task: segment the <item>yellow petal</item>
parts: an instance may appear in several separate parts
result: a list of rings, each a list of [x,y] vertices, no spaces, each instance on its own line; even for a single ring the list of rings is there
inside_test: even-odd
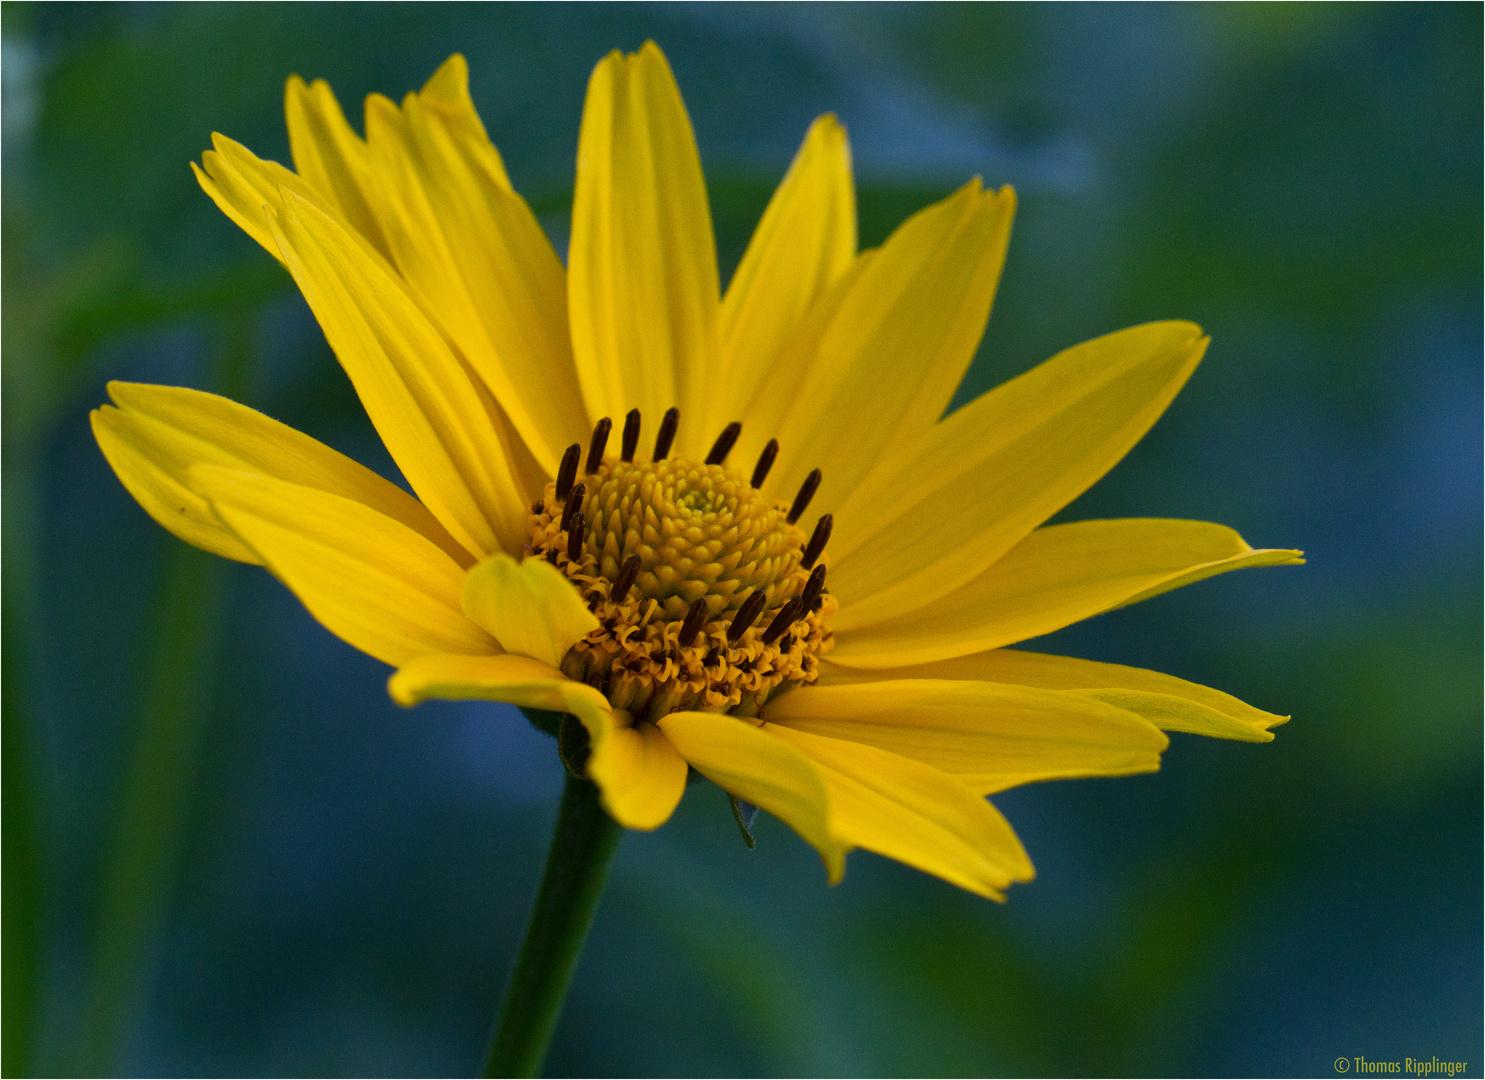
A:
[[[784,821],[819,852],[832,884],[839,881],[844,871],[844,858],[851,845],[843,841],[831,825],[831,808],[821,773],[806,756],[773,733],[775,729],[712,713],[676,712],[659,720],[660,728],[690,766],[728,792],[763,809]]]
[[[470,570],[462,589],[462,608],[468,617],[494,636],[508,653],[530,657],[557,668],[570,648],[600,624],[584,603],[572,581],[543,559],[530,557],[519,563],[509,556],[499,552]]]
[[[331,204],[341,219],[362,236],[385,257],[391,256],[374,208],[377,198],[376,187],[364,140],[352,129],[331,89],[323,79],[307,85],[297,74],[288,78],[285,90],[285,110],[290,147],[297,174]]]
[[[282,217],[272,222],[287,264],[390,453],[420,499],[460,543],[478,555],[520,550],[526,538],[527,500],[498,437],[488,393],[476,383],[395,278],[342,228],[312,205],[286,192]]]
[[[380,207],[395,260],[411,294],[448,336],[497,399],[544,471],[554,475],[564,448],[590,434],[569,344],[565,274],[557,255],[528,205],[511,187],[496,149],[488,140],[467,92],[467,67],[457,54],[438,70],[420,95],[408,95],[402,111],[385,98],[371,97],[367,109],[368,139],[385,195]]]
[[[455,53],[448,58],[425,83],[418,97],[425,104],[441,113],[454,137],[467,142],[469,148],[479,156],[481,167],[487,170],[493,182],[507,189],[512,187],[502,159],[491,141],[474,107],[468,91],[468,66],[464,55]]]
[[[1271,728],[1286,722],[1290,718],[1261,711],[1228,694],[1198,684],[1150,670],[1017,650],[999,649],[924,665],[877,671],[844,668],[826,661],[821,664],[821,685],[834,685],[882,679],[914,678],[980,680],[1076,693],[1136,713],[1162,729],[1251,742],[1267,742],[1273,739]]]
[[[600,788],[602,805],[616,821],[628,828],[647,831],[657,828],[669,819],[684,793],[687,775],[687,764],[659,728],[647,721],[634,726],[616,727],[600,750],[596,748],[587,765],[587,773]]]
[[[893,453],[836,513],[829,585],[842,605],[833,622],[837,631],[862,627],[922,608],[975,578],[1040,524],[1106,473],[1154,423],[1198,364],[1208,341],[1194,324],[1168,321],[1125,330],[1073,347],[951,414],[918,440]]]
[[[189,164],[199,185],[228,217],[281,262],[282,259],[268,227],[264,206],[267,201],[240,172],[215,151],[206,151],[200,167],[194,161]],[[292,172],[284,168],[283,184],[291,183]],[[276,194],[272,202],[277,204]]]
[[[569,311],[573,352],[589,416],[618,418],[637,406],[647,424],[656,424],[667,409],[678,405],[682,416],[676,454],[696,458],[717,435],[700,427],[707,394],[714,393],[715,338],[719,290],[712,225],[694,134],[669,65],[652,41],[628,57],[615,51],[599,63],[590,78],[581,126],[568,267]]]
[[[226,215],[282,262],[283,258],[268,221],[268,214],[282,209],[281,190],[286,189],[319,206],[322,211],[345,227],[350,228],[332,196],[317,189],[297,174],[278,163],[257,158],[247,148],[215,132],[212,137],[214,149],[203,154],[202,167],[191,166],[199,184]],[[369,251],[374,250],[366,239],[356,232],[357,239]]]
[[[1014,881],[1030,881],[1035,871],[1009,824],[995,808],[960,782],[937,769],[877,748],[770,724],[765,727],[800,750],[814,762],[824,779],[830,801],[832,830],[851,843],[915,867],[968,890],[993,899],[1003,899],[1002,891]]]
[[[183,541],[214,554],[253,565],[260,562],[257,554],[221,523],[207,502],[176,475],[175,464],[183,459],[173,452],[152,453],[158,445],[170,442],[169,436],[152,431],[149,422],[113,407],[105,406],[91,411],[90,420],[95,440],[121,483],[155,521]]]
[[[216,514],[304,604],[325,627],[353,646],[395,667],[418,655],[435,652],[486,654],[500,651],[494,640],[461,613],[458,597],[465,571],[423,535],[359,502],[341,496],[263,476],[200,465],[192,470],[192,485],[206,496]]]
[[[191,486],[190,468],[201,463],[264,475],[354,499],[424,535],[463,566],[473,562],[423,505],[396,486],[318,441],[245,406],[219,396],[190,389],[118,382],[108,384],[108,392],[118,407],[105,406],[92,414],[93,429],[100,445],[121,481],[157,522],[188,543],[239,561],[257,562],[257,556],[217,519],[204,497]]]
[[[813,122],[789,170],[773,196],[728,287],[720,308],[719,361],[716,376],[727,388],[712,399],[712,411],[703,418],[702,429],[710,432],[741,416],[723,414],[751,400],[761,381],[793,338],[808,309],[848,268],[856,254],[856,207],[847,134],[833,115],[824,115]],[[764,443],[774,433],[760,434]]]
[[[800,388],[815,361],[821,342],[847,297],[851,295],[856,283],[880,254],[879,249],[869,249],[856,257],[838,279],[818,297],[783,343],[771,367],[764,372],[750,401],[739,407],[736,416],[743,426],[731,460],[733,467],[745,472],[750,469],[767,442],[781,431],[786,417],[799,396]],[[792,501],[800,481],[792,475],[781,481],[782,471],[775,466],[759,489],[770,497]]]
[[[903,442],[915,442],[940,419],[974,354],[983,333],[1004,260],[1014,208],[1013,191],[985,192],[976,179],[948,198],[913,215],[896,230],[869,265],[863,269],[840,304],[777,431],[780,450],[775,468],[789,495],[811,469],[820,468],[824,478],[814,504],[825,511],[842,504],[880,457]]]
[[[1035,780],[1124,775],[1156,771],[1169,740],[1149,722],[1120,708],[1071,693],[981,681],[952,680],[924,675],[883,680],[871,678],[874,672],[836,678],[834,685],[805,687],[779,697],[767,707],[768,722],[828,737],[864,743],[935,767],[977,791],[987,792]]]
[[[856,667],[891,667],[924,663],[998,647],[1046,634],[1081,620],[1214,575],[1241,568],[1302,563],[1301,552],[1275,549],[1254,550],[1232,529],[1212,523],[1166,519],[1117,519],[1073,523],[1037,529],[972,581],[928,605],[893,619],[838,632],[831,661]]]
[[[405,708],[432,699],[504,701],[521,707],[573,714],[583,723],[595,750],[605,745],[617,726],[610,704],[598,690],[567,678],[556,668],[528,657],[505,655],[475,656],[447,654],[429,654],[410,659],[388,680],[389,695]]]
[[[605,740],[614,725],[610,707],[603,695],[593,688],[569,679],[555,668],[527,657],[504,655],[479,656],[444,654],[430,654],[413,658],[389,678],[388,689],[393,700],[406,708],[429,699],[484,700],[507,702],[521,707],[569,713],[579,717],[598,742]]]
[[[686,781],[686,764],[652,723],[631,726],[618,722],[609,704],[597,690],[569,679],[549,665],[527,657],[428,655],[411,660],[389,680],[389,691],[394,700],[406,707],[431,698],[490,700],[573,714],[589,732],[591,749],[587,773],[600,786],[602,806],[621,824],[634,829],[654,829],[667,820],[680,800]]]

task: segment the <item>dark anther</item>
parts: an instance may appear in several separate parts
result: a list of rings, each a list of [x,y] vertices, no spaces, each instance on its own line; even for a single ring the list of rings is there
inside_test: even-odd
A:
[[[601,463],[611,430],[612,424],[610,418],[604,417],[596,424],[590,445],[587,463],[586,472],[590,474],[596,471]]]
[[[775,460],[778,450],[778,444],[776,439],[770,439],[760,455],[751,479],[751,486],[756,489],[763,483]]]
[[[560,522],[560,530],[568,531],[573,518],[580,508],[586,493],[586,484],[579,483],[572,487],[567,496]]]
[[[709,465],[719,465],[723,464],[738,438],[741,431],[741,423],[734,421],[726,426],[715,442],[705,461]]]
[[[833,526],[833,515],[827,513],[819,519],[810,540],[803,553],[800,564],[802,569],[812,569],[822,553],[830,537]]]
[[[546,561],[554,567],[558,564],[558,551],[554,548],[548,550],[545,554]]]
[[[803,513],[818,488],[821,481],[821,473],[819,469],[814,469],[806,477],[793,503],[787,518],[789,524],[794,524]]]
[[[755,589],[743,602],[737,611],[729,627],[727,636],[729,643],[735,643],[753,624],[761,613],[767,601],[767,597],[763,589]]]
[[[669,453],[677,430],[679,418],[679,408],[672,407],[666,411],[661,422],[654,449],[653,460],[658,461],[665,459]]]
[[[778,642],[778,647],[781,653],[786,654],[793,648],[794,640],[792,635],[787,634]]]
[[[687,613],[678,636],[678,644],[683,647],[690,646],[705,624],[708,611],[705,599],[701,598],[693,602]]]
[[[763,634],[761,640],[764,645],[770,645],[785,632],[800,616],[803,612],[803,606],[800,599],[796,598],[785,605],[780,609]]]
[[[575,443],[568,447],[564,454],[558,471],[555,488],[555,496],[559,502],[566,499],[576,475],[576,471],[581,457],[581,446]]]
[[[581,561],[584,527],[584,517],[580,511],[574,515],[568,534],[567,551],[568,559],[575,564]]]
[[[823,589],[826,573],[826,568],[823,564],[814,568],[801,594],[800,598],[803,608],[811,611],[815,610],[815,602],[819,597]]]
[[[717,647],[713,646],[708,652],[703,661],[703,667],[707,667],[711,665],[722,657],[721,651]]]
[[[631,555],[624,562],[621,567],[610,591],[609,600],[616,604],[621,604],[636,580],[641,566],[641,558],[637,555]]]
[[[626,416],[621,445],[621,460],[625,462],[632,462],[637,445],[641,426],[641,414],[637,408],[630,410]]]

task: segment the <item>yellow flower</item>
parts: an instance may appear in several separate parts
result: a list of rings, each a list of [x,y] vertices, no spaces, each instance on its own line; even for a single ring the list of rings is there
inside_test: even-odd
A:
[[[1189,322],[1145,324],[1076,346],[944,417],[981,337],[1006,252],[1015,195],[973,182],[904,222],[879,249],[857,253],[849,144],[833,116],[815,121],[723,295],[704,183],[690,122],[666,60],[654,44],[598,63],[586,93],[567,269],[509,178],[468,97],[466,62],[456,55],[400,107],[379,95],[366,100],[364,140],[349,126],[327,84],[290,79],[285,98],[294,172],[217,134],[196,175],[208,195],[291,272],[414,496],[332,450],[242,405],[195,390],[114,383],[92,422],[100,446],[125,486],[160,524],[194,546],[270,569],[333,634],[396,668],[389,691],[404,706],[432,697],[489,699],[577,716],[588,736],[587,772],[621,825],[651,830],[672,815],[691,769],[787,822],[820,852],[833,881],[856,846],[884,854],[991,898],[1034,873],[1017,837],[985,795],[1036,780],[1155,771],[1171,730],[1260,742],[1283,720],[1214,690],[1148,671],[1003,648],[1228,569],[1300,561],[1296,551],[1254,550],[1230,528],[1153,518],[1041,525],[1113,466],[1157,419],[1199,362],[1208,340]]]

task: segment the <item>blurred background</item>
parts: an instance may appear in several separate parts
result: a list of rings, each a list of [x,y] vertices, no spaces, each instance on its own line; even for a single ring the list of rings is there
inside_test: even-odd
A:
[[[212,206],[187,170],[217,130],[287,162],[281,91],[289,73],[328,78],[355,121],[363,95],[414,90],[451,51],[468,55],[473,95],[512,175],[564,251],[582,91],[598,57],[655,38],[668,53],[692,114],[709,180],[724,282],[812,116],[836,111],[855,146],[863,247],[973,174],[1018,188],[1020,213],[992,323],[960,402],[1078,341],[1151,318],[1189,317],[1214,335],[1205,364],[1149,438],[1062,517],[1181,516],[1230,523],[1255,545],[1306,548],[1309,566],[1229,575],[1081,625],[1030,647],[1159,668],[1295,717],[1265,746],[1176,737],[1157,776],[1032,786],[998,797],[1040,871],[999,906],[863,852],[833,890],[810,849],[771,819],[748,852],[717,789],[696,784],[668,827],[626,838],[547,1065],[553,1074],[1330,1075],[1335,1057],[1465,1059],[1476,1076],[1482,1056],[1482,150],[1481,8],[1477,5],[1033,6],[3,5],[4,604],[3,1071],[16,1074],[451,1075],[475,1070],[539,872],[562,780],[552,743],[504,705],[434,703],[402,712],[385,696],[386,669],[328,635],[266,573],[191,551],[149,521],[107,469],[86,424],[109,378],[181,384],[231,394],[386,472],[390,465],[288,275]]]

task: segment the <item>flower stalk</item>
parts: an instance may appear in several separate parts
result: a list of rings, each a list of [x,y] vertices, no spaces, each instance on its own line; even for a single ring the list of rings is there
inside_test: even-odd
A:
[[[591,781],[569,773],[545,869],[487,1052],[484,1075],[531,1077],[539,1073],[553,1034],[571,978],[607,879],[623,830],[600,805],[598,789]]]

